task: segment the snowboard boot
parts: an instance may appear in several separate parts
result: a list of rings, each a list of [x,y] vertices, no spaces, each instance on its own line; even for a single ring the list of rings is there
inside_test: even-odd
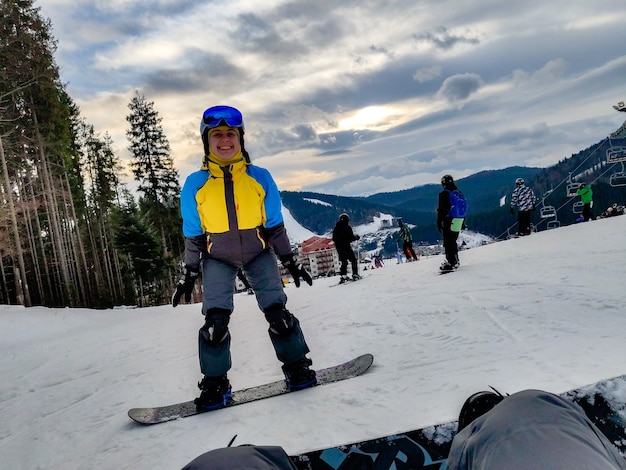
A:
[[[352,280],[356,281],[360,279],[363,279],[361,278],[363,277],[358,274],[353,274],[352,279]]]
[[[505,398],[501,394],[487,391],[481,391],[474,394],[467,398],[461,409],[458,421],[458,426],[457,433],[459,432],[477,418],[487,413],[503,400]]]
[[[317,382],[315,370],[311,369],[312,361],[306,357],[288,365],[283,365],[282,368],[288,388],[291,390],[297,390],[315,385]]]
[[[349,278],[347,276],[341,275],[340,279],[339,284],[341,284],[345,283],[349,281]]]
[[[206,376],[197,384],[201,391],[200,397],[197,398],[193,401],[198,409],[210,410],[222,407],[226,405],[232,396],[231,387],[226,374],[225,375],[212,377]]]
[[[447,272],[452,271],[456,268],[447,261],[445,261],[441,264],[440,269],[443,272]]]

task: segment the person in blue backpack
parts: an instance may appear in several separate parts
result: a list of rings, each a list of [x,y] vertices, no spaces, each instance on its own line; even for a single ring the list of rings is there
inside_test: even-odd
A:
[[[229,322],[232,314],[235,277],[241,268],[255,293],[257,302],[269,325],[268,333],[290,389],[299,389],[316,384],[316,374],[308,357],[309,350],[298,320],[286,307],[287,298],[277,262],[277,257],[293,278],[295,285],[299,288],[301,279],[311,285],[312,277],[294,257],[284,224],[279,191],[271,175],[267,170],[252,164],[244,145],[244,125],[242,115],[237,109],[227,106],[213,106],[204,112],[199,126],[204,152],[201,168],[188,176],[180,194],[180,205],[185,239],[184,272],[172,297],[172,306],[176,307],[183,296],[188,303],[196,280],[201,272],[203,289],[202,312],[205,322],[198,335],[200,368],[204,377],[198,385],[202,393],[195,401],[197,408],[210,409],[222,407],[231,399],[231,387],[227,374],[231,366]]]
[[[443,189],[439,194],[438,198],[437,219],[437,227],[443,238],[443,243],[445,254],[445,260],[440,267],[441,272],[447,272],[455,270],[459,267],[458,247],[457,242],[460,231],[464,228],[464,220],[467,211],[467,207],[464,196],[458,189],[451,175],[446,174],[442,177],[441,182]]]

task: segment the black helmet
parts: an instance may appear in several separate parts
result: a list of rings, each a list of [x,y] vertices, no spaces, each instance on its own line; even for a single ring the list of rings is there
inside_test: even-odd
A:
[[[454,180],[452,176],[448,174],[446,174],[441,178],[441,182],[442,186],[446,187],[447,186],[454,183]]]
[[[487,413],[503,400],[504,398],[501,394],[488,391],[481,391],[474,394],[467,398],[461,409],[458,421],[458,425],[457,432],[459,432],[472,422],[475,419]]]
[[[516,185],[523,185],[524,183],[524,179],[522,178],[517,178],[515,182]]]
[[[339,217],[339,221],[349,222],[349,215],[346,213],[342,213]]]

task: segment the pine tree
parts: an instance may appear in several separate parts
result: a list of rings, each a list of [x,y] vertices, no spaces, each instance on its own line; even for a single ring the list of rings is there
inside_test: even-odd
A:
[[[148,225],[143,221],[135,202],[130,194],[126,193],[124,206],[114,210],[113,215],[116,248],[122,255],[126,268],[124,272],[125,277],[133,282],[125,284],[134,286],[133,291],[125,294],[135,296],[132,300],[137,302],[140,306],[155,305],[163,302],[168,285],[168,281],[164,281],[165,262],[158,247],[158,239]]]
[[[95,285],[94,305],[102,307],[124,302],[124,284],[121,272],[121,264],[118,253],[113,244],[114,236],[112,225],[112,212],[119,204],[122,187],[119,177],[122,173],[122,164],[112,151],[112,141],[108,133],[102,138],[94,132],[94,127],[79,119],[75,124],[77,133],[79,137],[83,176],[85,181],[87,209],[85,219],[89,234],[88,246],[93,267],[89,274]]]
[[[171,256],[172,251],[176,254],[180,253],[182,244],[180,234],[172,237],[171,233],[180,233],[180,221],[176,202],[181,189],[178,183],[178,174],[173,165],[173,160],[170,154],[170,147],[161,124],[162,119],[154,107],[154,102],[149,101],[137,91],[128,106],[131,112],[126,118],[130,125],[126,133],[129,143],[128,149],[132,153],[133,159],[131,166],[135,179],[139,184],[138,189],[142,196],[140,200],[140,209],[156,232],[160,233],[164,251],[164,256]],[[175,232],[171,229],[176,226]]]
[[[44,303],[57,303],[70,302],[76,299],[70,271],[72,252],[68,249],[71,245],[67,239],[75,234],[63,228],[74,226],[65,211],[73,200],[66,195],[67,181],[63,151],[67,151],[68,133],[62,129],[67,122],[68,112],[63,99],[63,92],[53,54],[57,45],[50,34],[50,23],[42,18],[31,0],[3,0],[0,4],[0,132],[2,136],[3,183],[6,189],[5,196],[13,221],[11,228],[13,245],[7,259],[15,273],[15,290],[18,302],[30,306],[34,286],[38,295],[31,302]]]

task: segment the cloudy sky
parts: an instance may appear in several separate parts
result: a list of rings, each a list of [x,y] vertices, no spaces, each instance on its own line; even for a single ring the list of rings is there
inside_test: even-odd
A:
[[[209,106],[226,103],[242,110],[246,125],[246,146],[256,164],[270,169],[282,190],[307,190],[351,196],[398,190],[438,181],[445,172],[459,178],[479,171],[519,165],[545,167],[595,143],[619,127],[626,116],[611,107],[626,97],[626,8],[623,0],[528,0],[520,3],[507,0],[310,0],[228,0],[38,0],[35,4],[52,24],[62,79],[86,120],[101,134],[110,133],[117,155],[127,160],[125,129],[129,101],[138,89],[159,111],[181,181],[200,164],[202,152],[198,129],[201,113]]]

